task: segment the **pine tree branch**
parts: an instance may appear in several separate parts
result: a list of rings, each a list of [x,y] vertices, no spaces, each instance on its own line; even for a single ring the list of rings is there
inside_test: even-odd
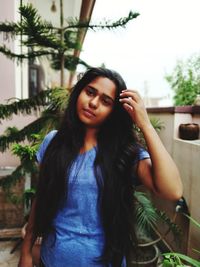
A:
[[[13,193],[10,190],[12,186],[16,185],[16,183],[20,181],[20,180],[24,178],[27,173],[38,173],[38,169],[35,163],[35,159],[34,159],[25,164],[20,164],[11,174],[4,177],[0,179],[0,188],[1,186],[8,196]]]
[[[23,44],[29,46],[38,46],[57,49],[61,46],[60,41],[58,33],[58,31],[54,29],[54,28],[51,23],[48,22],[41,19],[41,17],[33,6],[29,4],[30,5],[24,5],[20,7],[20,12],[22,16],[22,22],[20,22],[20,25],[22,34],[27,36],[28,38],[24,41],[23,39]]]
[[[71,50],[73,50],[71,49],[81,50],[81,46],[82,47],[80,43],[79,43],[77,39],[78,33],[78,29],[73,29],[75,30],[67,30],[64,32],[64,36],[65,50],[66,48]]]
[[[12,22],[0,23],[0,32],[4,32],[12,35],[13,36],[26,36],[26,38],[23,38],[22,43],[27,46],[37,46],[56,49],[59,49],[60,45],[59,32],[59,30],[53,27],[52,24],[41,19],[41,18],[38,14],[37,10],[30,4],[26,5],[24,5],[20,7],[20,13],[22,17],[22,21],[15,23]]]
[[[34,51],[29,53],[19,54],[14,53],[9,49],[6,48],[6,46],[0,46],[0,52],[2,53],[9,58],[13,60],[14,59],[20,60],[24,59],[28,59],[44,56],[57,54],[54,51],[50,50],[44,50]]]
[[[131,11],[130,11],[127,17],[120,18],[120,19],[114,22],[106,21],[103,23],[94,24],[90,24],[89,21],[78,22],[77,20],[73,20],[69,21],[69,25],[65,27],[65,30],[72,28],[79,28],[77,29],[84,28],[88,28],[93,30],[98,29],[114,29],[118,27],[125,27],[127,23],[133,19],[137,18],[139,15],[139,13],[134,13]]]
[[[63,88],[55,88],[53,89],[43,90],[36,95],[36,96],[26,99],[20,99],[10,104],[8,104],[4,105],[0,104],[0,119],[6,119],[10,118],[13,114],[20,114],[20,113],[24,115],[30,114],[34,111],[40,111],[41,106],[42,108],[47,107],[47,108],[46,112],[51,111],[49,112],[54,112],[60,109],[60,110],[64,110],[66,107],[68,99],[69,94],[67,90]],[[12,98],[7,101],[14,100],[16,100],[16,98]]]
[[[78,65],[82,65],[86,67],[87,68],[92,67],[84,61],[82,60],[78,57],[76,57],[72,55],[65,55],[64,60],[65,60],[64,65],[65,69],[68,69],[70,71],[75,71],[77,66]],[[53,56],[52,64],[51,65],[53,69],[58,70],[60,69],[60,58],[56,55],[57,56]]]
[[[57,128],[60,121],[60,115],[67,106],[68,98],[69,94],[66,89],[62,88],[56,88],[48,91],[41,92],[42,96],[37,98],[37,97],[30,103],[28,99],[26,100],[20,100],[21,104],[21,107],[17,106],[16,103],[11,104],[13,109],[16,113],[24,111],[24,113],[31,110],[31,104],[32,106],[32,108],[37,108],[37,104],[40,105],[44,100],[44,104],[48,107],[44,112],[43,110],[41,117],[37,119],[20,130],[7,131],[7,134],[0,136],[0,151],[4,152],[12,143],[18,143],[24,141],[26,138],[29,142],[34,140],[33,133],[37,134],[43,131],[44,128],[49,130]],[[3,106],[2,107],[2,111],[4,111]],[[19,110],[16,109],[19,108]]]
[[[2,187],[5,191],[9,190],[11,186],[16,184],[17,182],[18,181],[24,177],[25,173],[24,169],[22,165],[19,166],[14,170],[12,174],[6,176],[1,179],[0,180],[0,187]]]
[[[34,121],[22,129],[16,132],[6,136],[7,135],[4,135],[0,136],[0,151],[3,152],[10,147],[10,145],[14,143],[18,143],[23,141],[27,138],[28,141],[33,141],[34,139],[35,138],[31,135],[34,133],[34,134],[38,134],[44,128],[51,128],[51,127],[55,129],[55,125],[59,124],[58,123],[58,117],[55,112],[47,112],[46,111],[45,116],[43,116]]]
[[[15,35],[20,33],[21,29],[16,23],[10,22],[3,22],[1,23],[0,24],[0,32],[11,33],[11,34],[15,34]]]
[[[24,115],[25,114],[31,114],[32,111],[40,111],[40,108],[44,106],[47,106],[50,102],[50,100],[49,99],[52,92],[52,89],[48,89],[50,90],[41,91],[40,93],[33,97],[28,99],[21,99],[10,104],[4,105],[0,104],[0,119],[6,119],[10,118],[13,114],[17,114],[16,115],[20,113]],[[12,97],[11,101],[13,99]]]

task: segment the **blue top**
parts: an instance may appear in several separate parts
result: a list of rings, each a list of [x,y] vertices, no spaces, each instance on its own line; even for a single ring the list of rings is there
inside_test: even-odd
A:
[[[96,262],[94,260],[101,256],[104,248],[105,238],[100,215],[99,207],[97,203],[98,195],[98,187],[95,176],[94,169],[94,162],[96,155],[96,146],[86,152],[78,155],[72,164],[69,176],[68,192],[68,196],[65,200],[65,204],[63,208],[58,211],[53,221],[55,231],[49,234],[47,238],[42,241],[41,257],[45,267],[103,267],[103,265]],[[36,155],[38,162],[41,162],[45,151],[48,145],[57,132],[56,129],[47,134]],[[141,148],[138,161],[149,157],[149,153]],[[136,184],[136,177],[134,177],[133,183]]]

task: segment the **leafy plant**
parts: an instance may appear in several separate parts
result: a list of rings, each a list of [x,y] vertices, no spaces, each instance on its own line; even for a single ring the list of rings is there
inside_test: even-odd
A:
[[[136,228],[137,237],[138,241],[137,247],[131,252],[130,260],[130,266],[156,266],[158,260],[159,252],[157,245],[161,240],[165,240],[166,236],[169,232],[172,232],[174,237],[180,237],[181,231],[177,225],[168,217],[166,213],[157,209],[147,194],[139,191],[134,191],[135,206]],[[161,222],[164,227],[164,224],[167,228],[166,232],[162,235],[158,229],[158,226]]]
[[[164,124],[163,120],[162,122],[159,118],[154,117],[150,117],[150,120],[152,125],[158,134],[162,129],[166,128],[165,127]],[[145,147],[146,147],[146,143],[142,132],[138,127],[134,125],[134,129],[136,132],[140,141],[143,145]]]
[[[180,266],[184,267],[189,266],[186,264],[190,264],[190,266],[196,267],[200,267],[200,261],[198,260],[196,260],[186,255],[180,253],[172,252],[171,253],[167,253],[163,254],[164,258],[163,263],[163,267],[173,267],[177,266],[182,267]],[[200,224],[195,220],[191,217],[186,214],[184,214],[193,224],[200,228]],[[200,250],[198,250],[194,249],[194,251],[200,254]]]
[[[136,216],[136,222],[137,228],[139,233],[142,233],[148,237],[152,238],[151,234],[153,233],[155,236],[155,232],[159,237],[159,241],[160,240],[165,236],[161,236],[158,231],[157,228],[159,222],[163,222],[166,226],[167,225],[170,230],[173,234],[175,238],[176,237],[180,236],[181,232],[181,231],[177,225],[170,219],[164,211],[161,211],[156,208],[151,200],[147,195],[146,193],[138,191],[135,191],[134,195],[136,206],[135,212]],[[168,230],[167,230],[165,235],[168,234]]]
[[[174,104],[177,106],[188,105],[192,105],[198,93],[199,95],[200,93],[200,56],[192,56],[192,57],[185,61],[179,61],[173,71],[171,75],[168,75],[165,77],[175,94],[174,97]]]

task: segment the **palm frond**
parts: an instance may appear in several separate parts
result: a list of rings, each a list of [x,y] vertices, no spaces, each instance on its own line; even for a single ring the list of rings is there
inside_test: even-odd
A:
[[[164,122],[160,120],[160,119],[155,117],[151,117],[150,119],[151,123],[156,131],[159,133],[162,129],[166,129],[165,128]]]
[[[172,232],[173,236],[174,237],[176,241],[180,242],[180,237],[182,233],[182,232],[179,226],[170,219],[164,211],[157,210],[158,215],[161,221],[163,221],[169,228],[165,235],[170,231]]]
[[[193,218],[187,214],[185,213],[182,214],[187,217],[194,225],[200,228],[200,223],[199,223]]]
[[[146,193],[135,191],[134,196],[136,200],[136,207],[135,211],[136,217],[136,223],[138,231],[138,232],[145,233],[147,236],[153,232],[157,234],[159,233],[158,229],[158,223],[162,222],[163,223],[168,227],[165,233],[161,235],[163,239],[169,232],[171,232],[176,240],[176,241],[180,241],[179,239],[182,233],[182,232],[178,225],[172,221],[168,215],[163,211],[158,210],[154,205],[152,201],[148,197]]]
[[[152,201],[148,198],[146,194],[142,192],[135,191],[134,194],[134,196],[136,200],[135,206],[136,222],[138,229],[138,231],[145,232],[149,232],[159,219],[159,217],[154,206],[153,205]]]

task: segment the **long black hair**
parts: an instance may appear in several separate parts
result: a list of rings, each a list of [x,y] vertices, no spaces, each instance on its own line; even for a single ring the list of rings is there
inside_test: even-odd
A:
[[[76,157],[84,144],[85,128],[77,114],[76,105],[80,92],[92,81],[98,77],[105,77],[113,81],[116,87],[116,97],[112,113],[108,118],[101,126],[98,132],[97,139],[98,148],[94,166],[97,181],[99,188],[99,201],[103,225],[105,232],[105,246],[103,254],[99,260],[106,265],[111,262],[114,267],[120,266],[123,256],[128,256],[130,248],[136,241],[134,226],[134,213],[133,190],[133,166],[138,154],[137,138],[133,130],[133,123],[130,117],[119,101],[119,96],[121,91],[126,88],[126,84],[120,75],[115,71],[103,68],[90,68],[75,85],[70,95],[69,101],[60,128],[48,146],[40,166],[39,182],[36,197],[36,203],[34,229],[35,236],[46,236],[52,229],[52,221],[56,214],[63,200],[63,196],[67,195],[66,177],[68,177],[68,172],[73,161]]]

